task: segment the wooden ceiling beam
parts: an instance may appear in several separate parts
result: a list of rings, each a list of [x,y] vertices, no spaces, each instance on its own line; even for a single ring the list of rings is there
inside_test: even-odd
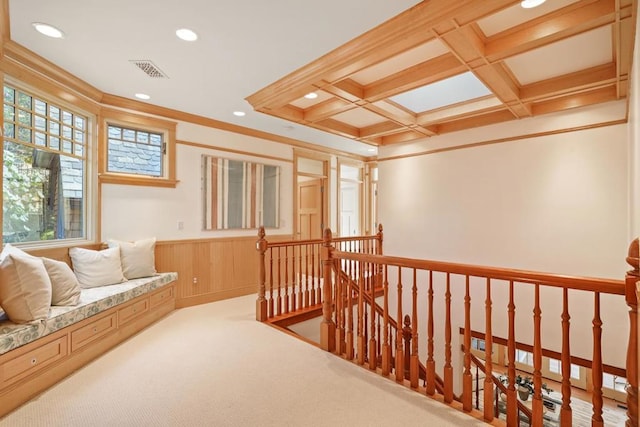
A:
[[[363,99],[364,97],[364,87],[351,79],[347,79],[331,84],[325,81],[318,87],[322,90],[346,101],[354,103]]]
[[[402,132],[395,134],[387,136],[383,136],[380,145],[388,145],[405,142],[413,141],[429,137],[421,133],[411,130],[407,130],[409,131]]]
[[[604,102],[613,101],[619,99],[615,85],[591,90],[577,94],[572,94],[557,98],[552,100],[535,103],[532,108],[534,115],[538,115],[561,111],[595,104]]]
[[[554,97],[572,92],[580,91],[596,87],[609,86],[617,81],[616,63],[609,63],[561,76],[549,79],[524,86],[520,90],[521,98],[525,101],[537,101]]]
[[[438,134],[448,133],[456,131],[504,122],[513,120],[514,117],[511,111],[504,109],[505,110],[496,111],[471,117],[469,117],[442,123],[436,126]]]
[[[383,122],[361,128],[360,131],[360,139],[368,139],[374,137],[384,136],[402,131],[404,127],[395,123],[391,121]]]
[[[405,126],[411,126],[417,124],[416,115],[390,101],[382,100],[370,104],[366,104],[362,107],[368,110]]]
[[[370,102],[373,102],[433,83],[446,78],[451,77],[466,71],[466,66],[462,63],[451,53],[448,53],[421,63],[372,83],[366,86],[364,92],[364,98]]]
[[[490,64],[484,56],[485,50],[485,44],[482,36],[474,26],[465,26],[442,35],[442,40],[459,59],[464,62],[467,66],[485,85],[491,91],[504,103],[509,107],[515,117],[531,116],[529,109],[521,103],[519,87],[510,74],[505,71],[501,64]]]
[[[305,122],[317,122],[331,117],[336,114],[356,108],[354,104],[350,103],[338,98],[331,98],[306,109],[304,111],[303,117]]]
[[[616,18],[616,0],[582,0],[566,7],[528,22],[519,26],[505,31],[487,38],[485,45],[485,54],[487,59],[493,63],[554,42],[574,36],[602,26],[614,23]],[[630,16],[630,8],[622,9],[623,18]]]
[[[319,129],[331,132],[348,138],[355,139],[360,138],[360,131],[358,127],[352,126],[340,121],[333,119],[325,119],[325,120],[314,123],[313,126]]]
[[[450,0],[431,0],[421,2],[402,13],[312,62],[293,72],[246,98],[253,107],[258,110],[267,106],[277,108],[303,96],[308,90],[309,85],[313,85],[322,80],[332,83],[343,79],[357,72],[432,40],[434,36],[430,29],[442,21],[454,19],[464,14],[464,19],[472,21],[483,17],[517,3],[519,0],[459,0],[454,2]]]

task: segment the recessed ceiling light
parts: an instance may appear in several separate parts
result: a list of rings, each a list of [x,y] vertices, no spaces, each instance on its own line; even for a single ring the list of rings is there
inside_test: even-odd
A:
[[[181,39],[187,41],[194,41],[198,39],[198,37],[196,33],[189,29],[184,28],[176,30],[176,35]]]
[[[32,23],[32,24],[35,29],[42,34],[52,38],[63,38],[64,34],[61,30],[48,24],[36,22]]]
[[[537,7],[543,4],[546,0],[522,0],[521,3],[521,7],[528,9]]]
[[[314,99],[318,97],[318,94],[314,92],[307,93],[309,94],[304,95],[305,98],[310,99]]]
[[[151,97],[149,95],[142,93],[136,93],[135,96],[136,98],[144,100],[149,100]]]
[[[242,117],[246,115],[247,114],[243,111],[234,111],[233,113],[235,116]]]

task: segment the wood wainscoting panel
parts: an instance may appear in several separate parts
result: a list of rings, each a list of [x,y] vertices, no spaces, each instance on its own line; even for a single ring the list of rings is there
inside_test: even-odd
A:
[[[199,304],[255,293],[258,289],[258,268],[259,256],[255,245],[258,237],[231,237],[193,240],[167,241],[159,241],[156,246],[156,269],[163,272],[174,271],[178,273],[176,300],[176,308]],[[292,235],[280,235],[276,236],[268,236],[269,241],[282,241],[291,240]]]

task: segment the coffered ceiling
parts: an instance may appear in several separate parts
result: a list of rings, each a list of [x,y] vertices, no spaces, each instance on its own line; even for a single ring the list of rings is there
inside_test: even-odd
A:
[[[535,116],[627,97],[635,28],[636,0],[549,0],[537,8],[525,9],[515,0],[431,0],[424,1],[258,91],[246,98],[256,111],[376,146],[415,140],[464,129]],[[314,99],[304,98],[311,91],[319,95]]]

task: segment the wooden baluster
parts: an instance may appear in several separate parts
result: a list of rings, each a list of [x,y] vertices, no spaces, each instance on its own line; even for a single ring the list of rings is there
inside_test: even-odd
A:
[[[322,261],[324,270],[323,281],[324,293],[323,291],[324,300],[322,300],[323,318],[321,325],[321,335],[320,344],[322,349],[331,352],[335,351],[335,325],[332,320],[332,303],[331,299],[332,293],[332,269],[333,265],[332,252],[332,237],[330,229],[328,228],[324,231],[322,251]]]
[[[320,281],[324,276],[325,269],[322,262],[321,255],[321,249],[319,245],[318,246],[317,255],[316,259],[318,264],[318,276],[317,280],[316,293],[315,303],[320,303],[323,299],[323,286],[320,285]],[[333,263],[334,261],[332,259],[329,269],[325,271],[332,273]],[[332,288],[327,288],[330,289]]]
[[[357,363],[363,366],[365,359],[365,345],[363,329],[364,306],[363,275],[363,268],[362,263],[357,264],[358,272],[358,288],[357,323]]]
[[[292,245],[292,256],[291,260],[292,276],[292,286],[291,293],[290,310],[294,313],[297,309],[297,288],[296,290],[298,284],[297,280],[296,263],[297,258],[296,255],[296,249],[298,249],[298,245]]]
[[[411,320],[412,341],[410,367],[410,383],[411,387],[416,389],[418,388],[419,374],[419,365],[418,342],[418,314],[417,309],[418,305],[417,296],[417,272],[415,268],[413,270],[412,304],[412,322]]]
[[[267,249],[267,242],[265,238],[265,230],[262,225],[259,229],[258,235],[259,239],[256,244],[256,248],[259,253],[259,284],[258,297],[256,301],[256,320],[263,322],[268,319],[267,301],[265,297],[266,289],[266,276],[265,253]]]
[[[298,261],[299,265],[298,266],[298,270],[299,276],[298,281],[299,285],[298,294],[298,301],[297,305],[301,310],[304,306],[303,303],[304,299],[303,282],[304,282],[303,277],[303,263],[302,265],[303,257],[303,250],[304,246],[299,246]]]
[[[340,295],[341,311],[339,331],[338,340],[339,354],[345,355],[346,349],[346,318],[345,320],[346,313],[347,308],[348,310],[347,301],[347,290],[348,282],[344,280],[345,279],[341,277],[337,279],[340,284]]]
[[[402,268],[398,266],[397,300],[397,319],[398,323],[396,340],[395,371],[396,381],[401,382],[404,380],[404,361],[403,338],[403,331],[400,323],[403,318],[402,307]]]
[[[428,345],[427,352],[426,375],[426,394],[433,396],[435,393],[435,371],[434,348],[434,323],[433,302],[434,298],[433,283],[433,272],[429,270],[428,308],[427,306],[428,317],[427,334],[428,334],[427,341]]]
[[[370,315],[370,319],[371,323],[370,328],[369,353],[369,369],[373,370],[377,368],[377,343],[375,335],[376,326],[375,297],[375,290],[373,284],[374,277],[370,274],[373,269],[373,265],[369,263],[368,266],[370,287],[370,292],[371,304],[369,305],[371,314]]]
[[[377,241],[377,245],[376,252],[379,256],[383,254],[383,228],[382,224],[378,224],[378,232],[376,236]]]
[[[447,272],[446,277],[445,308],[445,359],[443,380],[444,382],[444,403],[451,403],[453,400],[453,380],[452,353],[451,342],[452,336],[451,313],[451,300],[450,277],[450,273]]]
[[[593,385],[592,398],[593,408],[592,423],[592,427],[601,427],[604,425],[602,416],[603,410],[602,386],[603,378],[602,353],[601,347],[602,325],[602,321],[600,317],[600,292],[594,292],[594,308],[593,329],[593,348],[592,371],[592,381]]]
[[[514,426],[519,422],[518,418],[517,397],[515,383],[516,372],[515,363],[515,355],[516,351],[515,344],[515,314],[514,291],[514,282],[510,280],[509,285],[508,321],[508,370],[507,405],[507,426]]]
[[[312,277],[312,285],[310,291],[311,295],[310,298],[310,306],[316,305],[316,293],[315,291],[318,286],[318,278],[319,274],[316,274],[316,268],[318,255],[316,250],[316,244],[311,244],[311,255]]]
[[[404,316],[403,323],[402,331],[403,345],[403,352],[404,356],[402,364],[403,364],[403,376],[406,380],[410,378],[410,369],[411,347],[411,339],[412,335],[411,320],[408,314]]]
[[[472,385],[471,362],[471,316],[470,312],[471,308],[470,287],[470,279],[467,274],[465,278],[464,317],[465,321],[464,342],[464,361],[463,384],[463,394],[462,396],[463,410],[467,412],[472,411]]]
[[[542,366],[541,322],[540,291],[540,285],[535,283],[534,311],[533,309],[534,319],[534,330],[533,361],[534,365],[533,378],[534,393],[533,394],[531,427],[542,427],[543,416],[542,389],[542,374],[541,370]]]
[[[284,247],[285,255],[285,274],[284,281],[285,285],[284,292],[284,305],[283,309],[284,313],[289,313],[289,257],[288,259],[289,251],[289,247],[288,245]]]
[[[487,277],[486,282],[485,318],[485,368],[486,372],[484,382],[484,419],[487,421],[492,421],[494,417],[493,404],[494,391],[492,358],[493,354],[492,327],[492,310],[491,287],[491,279]]]
[[[343,295],[343,281],[339,273],[335,277],[335,285],[334,302],[335,308],[334,308],[336,328],[336,354],[342,354],[342,341],[344,336],[343,321],[344,312],[343,309],[344,302]]]
[[[570,318],[568,306],[568,289],[563,287],[563,311],[561,316],[562,322],[562,351],[561,358],[562,384],[561,388],[562,392],[562,403],[560,415],[560,424],[564,427],[572,427],[571,393],[571,363],[570,340]]]
[[[352,280],[353,265],[353,261],[349,261],[347,265],[348,267],[348,277],[349,277],[347,293],[348,297],[348,327],[346,340],[347,352],[346,357],[349,361],[354,359],[354,331],[353,308],[353,285]]]
[[[282,314],[282,294],[281,296],[282,288],[282,279],[281,275],[282,265],[281,251],[281,247],[278,247],[277,258],[278,269],[277,280],[277,314],[278,316]]]
[[[391,371],[391,345],[389,337],[390,333],[388,297],[388,265],[383,266],[384,271],[383,294],[383,319],[384,327],[383,325],[384,343],[382,349],[382,376],[388,376]]]
[[[305,274],[306,278],[305,287],[305,294],[304,298],[305,302],[305,307],[310,307],[310,293],[311,281],[312,279],[310,275],[309,267],[309,263],[310,245],[306,245],[305,250]]]
[[[626,274],[625,285],[626,289],[625,296],[626,301],[629,308],[629,318],[630,324],[626,365],[628,385],[626,389],[627,393],[627,416],[626,427],[637,427],[639,422],[638,396],[638,306],[636,292],[636,283],[640,281],[640,257],[639,240],[636,238],[630,245],[626,261],[633,268]]]
[[[273,286],[274,280],[274,263],[273,256],[274,252],[273,248],[269,248],[270,266],[270,276],[269,285],[270,289],[268,305],[268,318],[274,317],[274,298],[273,300],[274,292]]]

